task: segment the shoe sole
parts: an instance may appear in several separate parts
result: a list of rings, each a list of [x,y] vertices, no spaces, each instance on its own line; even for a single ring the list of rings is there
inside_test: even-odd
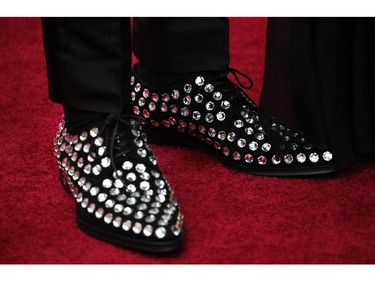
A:
[[[161,254],[166,253],[177,252],[183,248],[184,234],[183,231],[176,240],[163,242],[143,241],[130,237],[128,237],[111,232],[96,226],[86,220],[81,212],[81,211],[78,206],[76,209],[76,223],[79,229],[89,235],[104,241],[123,247],[130,249],[137,250],[144,252],[153,253],[157,253]],[[62,186],[67,193],[71,196],[71,191],[63,176],[60,173],[60,179]]]
[[[82,218],[77,207],[76,220],[77,226],[84,232],[94,237],[104,241],[109,242],[116,245],[130,249],[139,250],[143,252],[156,253],[166,253],[175,252],[182,249],[183,242],[183,238],[184,234],[182,233],[179,238],[173,241],[161,242],[143,241],[141,242],[137,239],[129,237],[125,237],[121,235],[117,235],[116,233],[109,232],[95,226],[89,223]]]
[[[211,149],[205,149],[202,145],[201,141],[194,139],[186,140],[186,137],[173,134],[164,131],[162,132],[155,130],[148,126],[144,125],[143,130],[147,135],[148,143],[160,145],[181,145],[194,148],[209,154],[228,168],[234,170],[244,173],[265,176],[287,177],[304,176],[309,176],[327,174],[337,172],[337,168],[335,164],[330,164],[312,167],[280,167],[276,168],[268,167],[251,167],[239,164],[234,164],[225,157],[213,152]]]

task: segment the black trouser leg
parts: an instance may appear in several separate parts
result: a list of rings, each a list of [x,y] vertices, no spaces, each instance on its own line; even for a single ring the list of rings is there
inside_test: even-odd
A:
[[[130,88],[129,83],[131,63],[131,49],[130,20],[126,18],[43,18],[42,20],[48,80],[50,99],[67,107],[94,112],[121,114],[127,106],[130,95]]]
[[[228,68],[229,62],[229,23],[227,18],[134,18],[133,27],[133,50],[140,62],[149,68],[158,72],[171,73],[183,73],[203,71],[224,71]]]

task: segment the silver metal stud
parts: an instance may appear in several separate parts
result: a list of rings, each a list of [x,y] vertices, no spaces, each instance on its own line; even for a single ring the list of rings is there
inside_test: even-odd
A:
[[[98,187],[92,187],[90,190],[91,197],[92,196],[97,196],[100,190]]]
[[[87,208],[87,207],[89,203],[89,199],[88,198],[84,198],[81,203],[81,207],[83,208]]]
[[[152,235],[153,231],[153,227],[150,225],[145,225],[143,229],[143,233],[146,237],[150,237]]]
[[[300,163],[304,163],[305,162],[307,157],[306,156],[304,153],[299,153],[296,157],[298,162]]]
[[[108,195],[105,193],[100,193],[97,198],[97,199],[99,202],[103,202],[107,199]]]
[[[193,115],[193,119],[197,121],[201,119],[201,115],[199,111],[194,111],[192,117]]]
[[[137,211],[134,215],[134,219],[137,219],[138,220],[143,218],[144,217],[144,213],[141,211]]]
[[[233,142],[236,138],[236,134],[234,132],[230,132],[227,137],[228,141]]]
[[[213,114],[209,113],[207,113],[205,117],[205,121],[208,123],[212,123],[214,121],[214,117]]]
[[[114,184],[115,187],[118,188],[123,188],[124,186],[123,180],[121,179],[115,179]]]
[[[256,151],[258,148],[258,143],[254,141],[252,141],[249,145],[249,149],[252,151]]]
[[[261,165],[265,165],[267,161],[267,158],[264,156],[262,155],[257,158],[259,164]]]
[[[202,102],[204,98],[202,94],[197,94],[194,98],[195,102],[200,103]]]
[[[105,207],[108,208],[113,208],[115,204],[115,201],[112,199],[108,199],[105,203]]]
[[[195,84],[198,86],[202,86],[204,84],[205,80],[202,76],[197,76],[195,80]]]
[[[217,137],[221,140],[225,140],[226,138],[226,133],[224,131],[220,131],[219,130],[218,135]]]
[[[113,214],[111,213],[109,213],[105,215],[104,218],[104,222],[108,224],[109,224],[111,223],[113,219]]]
[[[109,190],[109,194],[113,196],[115,196],[119,194],[120,194],[120,190],[117,188],[112,188]]]
[[[128,231],[130,230],[132,226],[132,222],[130,220],[126,220],[128,221],[123,222],[122,226],[123,230]]]
[[[187,107],[183,107],[182,109],[181,107],[181,115],[185,117],[189,115],[189,109]]]
[[[106,150],[106,147],[104,146],[102,146],[98,148],[98,154],[99,156],[103,156]]]
[[[155,234],[157,238],[161,239],[165,237],[167,233],[166,229],[164,227],[160,227],[156,229]]]
[[[129,192],[133,193],[137,190],[135,186],[136,185],[130,184],[126,186],[126,190]]]
[[[144,164],[140,163],[136,165],[135,170],[139,173],[141,173],[145,172],[146,168],[146,166]]]
[[[147,153],[145,149],[141,148],[140,147],[137,151],[137,152],[140,157],[144,157],[143,158],[147,156]]]
[[[230,102],[225,100],[221,102],[221,107],[224,109],[229,109],[230,107]]]
[[[222,98],[222,94],[220,92],[216,92],[213,94],[213,98],[216,100],[221,100]]]
[[[135,181],[137,177],[136,177],[135,173],[131,173],[133,172],[129,173],[126,175],[126,180],[130,182],[134,182]]]
[[[241,148],[245,147],[246,145],[246,140],[242,138],[241,138],[237,141],[237,145]]]
[[[116,198],[117,201],[121,202],[126,200],[126,195],[124,194],[119,194]]]
[[[148,190],[150,187],[150,185],[148,181],[142,181],[140,184],[140,189],[143,190]]]
[[[222,121],[225,120],[226,116],[226,114],[224,112],[220,111],[216,114],[216,117],[218,121]]]
[[[162,93],[162,100],[165,102],[169,102],[170,101],[170,97],[168,93],[164,93],[163,95]]]
[[[141,233],[142,229],[142,224],[138,222],[137,222],[133,225],[132,229],[135,234],[137,234]]]
[[[190,93],[192,90],[192,85],[190,84],[185,84],[183,90],[184,88],[184,92],[186,93]]]
[[[118,216],[113,220],[113,221],[112,223],[114,227],[119,228],[121,226],[122,222],[122,218]]]
[[[86,153],[88,153],[90,149],[90,143],[88,143],[83,146],[83,151]]]
[[[98,208],[95,213],[95,215],[98,219],[102,218],[104,213],[104,209],[102,208]]]
[[[208,93],[212,93],[214,90],[214,86],[211,84],[207,84],[206,86],[205,84],[204,90]]]
[[[271,144],[269,143],[266,143],[262,144],[262,145],[261,149],[265,152],[266,152],[270,151],[271,147]]]
[[[111,179],[104,179],[102,183],[102,186],[105,188],[109,188],[111,187],[113,182],[112,181]]]
[[[133,113],[137,115],[141,114],[140,113],[140,110],[138,106],[133,106]]]
[[[329,160],[330,162],[333,158],[333,156],[331,152],[329,151],[325,151],[327,152],[324,152],[322,157],[323,157],[324,160],[328,162]]]
[[[261,133],[257,133],[255,136],[256,139],[259,140],[263,140],[264,139],[264,135]]]
[[[223,154],[227,156],[231,155],[230,154],[230,151],[227,147],[223,147]]]
[[[151,223],[155,221],[156,217],[154,215],[150,215],[146,217],[145,216],[145,220],[147,223]]]
[[[178,110],[178,107],[174,104],[173,103],[170,107],[170,109],[171,113],[176,114]]]
[[[99,137],[95,139],[94,143],[97,147],[98,145],[98,147],[103,145],[104,139],[101,137]]]
[[[168,108],[168,105],[164,103],[162,103],[160,109],[161,107],[161,111],[163,112],[167,112]]]
[[[243,127],[244,123],[242,120],[236,120],[234,123],[234,124],[236,128],[240,128]]]
[[[96,127],[95,127],[91,129],[90,132],[90,136],[94,138],[97,137],[98,133],[99,133],[99,129]]]
[[[246,154],[244,158],[246,163],[252,163],[254,159],[252,155],[250,154]]]
[[[89,174],[91,173],[92,166],[89,164],[87,164],[84,168],[84,173]]]
[[[94,213],[96,207],[95,203],[90,203],[88,207],[87,206],[87,211],[90,213]]]
[[[85,132],[82,132],[79,138],[81,141],[86,141],[87,137],[88,137],[88,133],[84,131]]]
[[[134,85],[134,90],[135,92],[139,92],[141,90],[141,86],[140,83],[136,83],[135,87]]]
[[[91,183],[90,182],[86,182],[83,186],[83,190],[87,192],[89,191],[91,187]]]
[[[96,176],[100,175],[100,174],[102,171],[102,167],[98,164],[96,165],[92,168],[92,173]]]
[[[152,97],[153,102],[158,102],[159,100],[159,95],[157,93],[153,93],[151,99]]]
[[[234,160],[239,161],[241,158],[241,154],[239,152],[235,151],[234,153],[233,151],[233,156]]]
[[[125,170],[129,170],[133,167],[133,163],[129,161],[125,161],[122,166],[123,169]]]
[[[188,95],[183,98],[183,103],[186,105],[190,105],[191,103],[191,97]]]
[[[154,102],[150,102],[148,106],[149,110],[151,111],[155,111],[156,107],[156,104]]]
[[[161,189],[165,187],[165,183],[162,179],[159,179],[155,180],[155,185],[159,188]]]
[[[171,95],[173,99],[178,99],[180,96],[180,94],[178,90],[173,90]]]
[[[315,163],[319,161],[319,156],[318,154],[314,152],[315,153],[311,153],[309,156],[310,161],[313,163]]]
[[[207,102],[205,106],[208,111],[212,111],[214,109],[215,105],[212,101],[208,101],[210,102]]]
[[[280,156],[276,155],[273,155],[273,156],[271,160],[273,164],[277,165],[281,163],[281,159]]]
[[[132,214],[133,210],[133,209],[129,207],[125,207],[123,211],[123,215],[127,216],[131,214]]]
[[[293,156],[290,154],[286,154],[284,157],[284,162],[287,164],[291,164],[293,161]]]

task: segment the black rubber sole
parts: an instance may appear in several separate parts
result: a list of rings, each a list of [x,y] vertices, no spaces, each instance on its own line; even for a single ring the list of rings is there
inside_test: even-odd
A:
[[[77,226],[84,232],[94,237],[107,242],[129,249],[138,250],[143,252],[154,253],[167,253],[176,252],[182,249],[183,245],[183,238],[184,234],[182,233],[176,240],[159,242],[149,241],[137,239],[132,237],[128,237],[124,235],[119,235],[115,233],[107,231],[92,224],[87,222],[81,218],[79,211],[77,209],[76,220]]]
[[[234,170],[244,173],[264,176],[287,177],[322,175],[337,172],[338,170],[335,164],[329,164],[311,167],[276,167],[252,167],[234,163],[228,160],[225,156],[220,153],[216,153],[210,149],[205,149],[205,145],[203,142],[193,138],[176,134],[172,134],[168,132],[155,130],[148,126],[143,125],[143,130],[147,135],[148,143],[160,145],[182,145],[194,148],[209,154],[228,168]]]

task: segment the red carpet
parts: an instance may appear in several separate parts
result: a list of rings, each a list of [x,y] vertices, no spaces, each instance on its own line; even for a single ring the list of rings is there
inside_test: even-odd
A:
[[[360,159],[348,169],[336,175],[325,177],[285,179],[247,175],[228,170],[207,155],[184,147],[154,147],[162,168],[174,188],[186,218],[186,240],[185,249],[177,254],[165,256],[149,255],[120,248],[94,239],[81,232],[75,225],[74,203],[72,198],[64,192],[59,184],[56,173],[57,166],[52,151],[52,141],[62,112],[61,107],[48,100],[40,20],[35,18],[0,19],[0,88],[1,160],[0,177],[1,182],[0,225],[0,263],[129,263],[134,264],[153,263],[172,264],[251,263],[375,263],[375,165],[373,157],[368,156]],[[231,19],[231,66],[249,74],[256,84],[250,94],[258,103],[262,80],[264,54],[266,19],[253,18]]]

